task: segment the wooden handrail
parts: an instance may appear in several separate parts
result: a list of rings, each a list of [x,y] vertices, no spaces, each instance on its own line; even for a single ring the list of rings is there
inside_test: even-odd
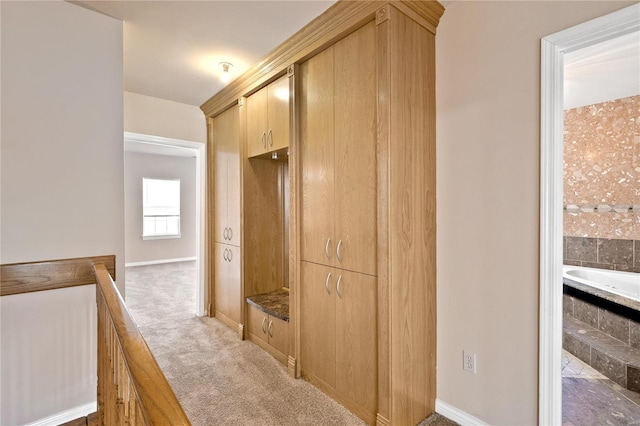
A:
[[[31,292],[58,289],[92,284],[96,283],[93,265],[100,263],[104,264],[115,279],[116,262],[114,255],[88,257],[8,264],[0,265],[0,296],[14,295]]]
[[[191,425],[175,395],[131,316],[106,267],[102,264],[95,264],[94,269],[97,282],[96,289],[96,296],[98,307],[98,420],[100,425]]]

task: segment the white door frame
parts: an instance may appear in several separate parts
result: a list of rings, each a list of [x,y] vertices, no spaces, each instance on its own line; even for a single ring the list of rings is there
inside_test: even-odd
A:
[[[540,278],[539,415],[539,425],[558,425],[562,423],[562,390],[561,367],[562,331],[562,282],[563,189],[563,102],[564,54],[640,30],[640,2],[618,11],[542,38],[541,43],[541,136],[540,227]]]
[[[124,140],[134,142],[177,147],[194,149],[196,152],[196,211],[197,213],[196,224],[197,243],[196,252],[197,286],[196,297],[196,315],[201,316],[206,315],[207,290],[205,284],[205,254],[206,236],[205,232],[206,226],[206,187],[207,165],[206,144],[203,143],[128,132],[124,132]]]

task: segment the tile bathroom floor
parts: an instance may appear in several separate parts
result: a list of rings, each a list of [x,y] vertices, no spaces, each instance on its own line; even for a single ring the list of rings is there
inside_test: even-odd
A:
[[[563,350],[562,361],[563,426],[614,425],[640,425],[640,394],[623,388],[568,352]]]

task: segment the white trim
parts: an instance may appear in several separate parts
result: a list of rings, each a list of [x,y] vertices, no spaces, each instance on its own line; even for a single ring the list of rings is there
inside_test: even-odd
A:
[[[94,401],[90,403],[70,409],[25,425],[26,426],[57,426],[62,424],[88,415],[97,412],[97,402]]]
[[[142,266],[162,264],[171,263],[191,261],[196,261],[198,257],[189,257],[185,258],[163,259],[159,260],[147,261],[135,262],[125,263],[125,267],[129,267]]]
[[[206,227],[206,179],[207,161],[206,144],[204,143],[168,138],[157,136],[134,133],[124,131],[124,140],[132,142],[145,143],[186,148],[191,148],[196,150],[196,210],[197,214],[196,225],[197,244],[196,251],[196,263],[198,282],[196,293],[196,315],[201,316],[206,315],[206,298],[207,290],[205,284],[205,253],[206,237],[205,233]]]
[[[447,418],[456,422],[462,426],[483,426],[488,424],[481,420],[439,399],[436,399],[435,404],[435,411],[439,414]]]
[[[146,235],[141,236],[142,241],[143,240],[152,240],[173,239],[177,239],[181,238],[181,234],[171,234],[169,235],[152,235],[144,236]]]
[[[563,233],[562,212],[563,190],[563,54],[640,30],[640,2],[615,12],[545,37],[541,41],[541,125],[540,216],[540,283],[539,412],[539,425],[554,425],[562,423],[561,350],[562,346],[562,286],[557,284],[562,282],[562,237]]]

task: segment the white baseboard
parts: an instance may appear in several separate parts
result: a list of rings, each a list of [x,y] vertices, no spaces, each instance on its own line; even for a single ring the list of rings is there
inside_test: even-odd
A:
[[[435,407],[435,411],[445,417],[458,423],[462,426],[484,426],[488,424],[479,419],[465,412],[442,401],[443,400],[436,399]]]
[[[97,402],[94,402],[73,408],[39,420],[28,424],[25,426],[56,426],[88,415],[97,411]]]
[[[140,266],[152,265],[169,263],[180,262],[191,261],[195,261],[197,257],[190,257],[186,258],[165,259],[149,261],[135,262],[125,263],[125,267]]]

